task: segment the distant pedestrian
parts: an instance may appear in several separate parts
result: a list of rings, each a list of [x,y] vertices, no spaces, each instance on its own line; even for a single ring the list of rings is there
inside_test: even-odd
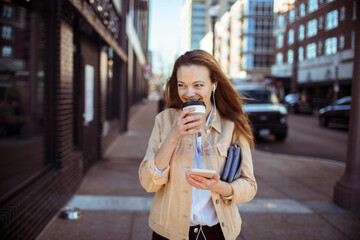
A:
[[[257,186],[253,171],[253,166],[250,148],[254,147],[253,134],[247,118],[242,109],[242,101],[212,55],[202,50],[193,50],[185,53],[176,60],[172,74],[166,85],[166,109],[156,116],[155,123],[146,154],[139,168],[139,176],[141,184],[147,192],[156,192],[150,212],[149,225],[153,232],[152,239],[224,239],[228,240],[234,239],[239,235],[241,227],[241,219],[236,204],[252,200],[256,194]],[[235,142],[239,143],[242,148],[243,159],[241,177],[229,183],[220,180],[220,175],[223,171],[229,146]],[[190,116],[189,113],[193,112],[194,108],[182,110],[183,103],[191,101],[203,101],[206,106],[206,128],[202,130],[192,128],[199,128],[202,123],[200,115]],[[217,170],[212,179],[190,174],[191,168],[199,168]]]

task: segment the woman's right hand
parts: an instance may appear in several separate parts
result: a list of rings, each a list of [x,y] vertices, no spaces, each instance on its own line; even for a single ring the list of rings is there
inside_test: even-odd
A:
[[[182,111],[177,120],[177,124],[173,127],[170,133],[166,137],[164,142],[155,156],[155,164],[158,170],[162,171],[169,165],[171,157],[176,146],[185,136],[189,135],[193,135],[199,133],[201,129],[193,130],[188,130],[201,125],[201,115],[186,116],[191,112],[195,111],[195,107]]]
[[[173,128],[171,132],[171,136],[178,142],[182,140],[183,137],[196,134],[200,132],[200,129],[192,130],[188,130],[201,125],[201,115],[186,116],[190,113],[196,110],[194,109],[196,108],[191,108],[182,111],[178,118],[177,123]]]

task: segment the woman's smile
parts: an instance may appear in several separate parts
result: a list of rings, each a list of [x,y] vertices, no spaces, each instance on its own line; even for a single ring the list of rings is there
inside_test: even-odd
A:
[[[195,101],[199,100],[204,102],[206,106],[206,113],[208,114],[211,109],[211,94],[213,86],[213,83],[211,82],[209,70],[205,67],[200,65],[190,65],[188,66],[182,66],[178,69],[177,74],[177,80],[178,78],[177,84],[178,94],[182,102]]]

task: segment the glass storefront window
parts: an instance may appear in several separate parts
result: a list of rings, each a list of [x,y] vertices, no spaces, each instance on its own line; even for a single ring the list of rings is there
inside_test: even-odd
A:
[[[44,87],[45,83],[44,70],[46,50],[45,43],[45,24],[41,4],[23,1],[23,5],[9,2],[0,2],[0,27],[1,31],[0,38],[0,148],[0,200],[3,200],[20,187],[30,179],[45,168],[44,132]]]

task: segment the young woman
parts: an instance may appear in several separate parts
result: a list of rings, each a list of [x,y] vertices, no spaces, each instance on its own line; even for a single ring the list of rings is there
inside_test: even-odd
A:
[[[157,115],[146,154],[139,168],[139,176],[141,184],[147,192],[156,192],[149,217],[149,225],[153,232],[153,239],[224,239],[228,240],[234,239],[239,235],[241,227],[241,220],[236,204],[252,200],[256,194],[257,186],[254,175],[250,148],[254,147],[252,131],[247,118],[242,109],[242,101],[212,55],[202,50],[194,50],[187,52],[176,60],[172,74],[166,85],[166,109]],[[229,146],[236,141],[242,148],[243,159],[241,177],[229,183],[220,180],[220,175],[223,171]],[[201,125],[201,115],[187,116],[195,109],[182,110],[182,103],[201,99],[206,104],[206,130],[188,130]],[[216,170],[217,174],[210,178],[190,174],[191,168],[200,168]]]

